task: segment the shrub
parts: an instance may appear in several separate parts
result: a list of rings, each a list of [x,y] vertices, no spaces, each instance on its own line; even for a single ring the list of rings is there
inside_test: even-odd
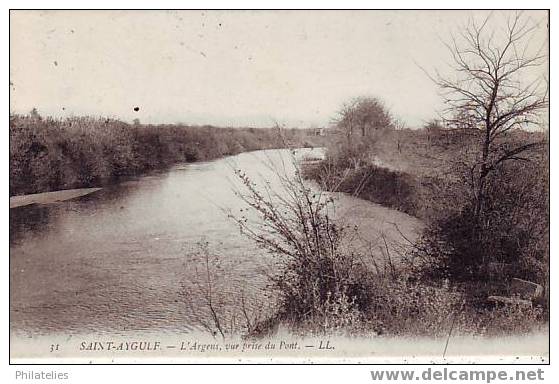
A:
[[[244,188],[237,195],[252,209],[239,217],[230,215],[238,224],[242,232],[262,248],[276,256],[277,273],[271,277],[272,286],[278,294],[280,302],[279,319],[294,324],[302,324],[320,319],[319,323],[339,325],[337,310],[343,311],[342,318],[356,307],[349,289],[360,284],[355,273],[359,264],[355,253],[340,247],[347,228],[341,227],[331,220],[327,212],[333,203],[332,199],[327,197],[305,185],[293,158],[296,170],[294,178],[275,168],[281,188],[275,190],[268,184],[258,185],[240,170],[235,171]],[[255,214],[261,218],[256,221],[251,215]]]
[[[370,305],[367,309],[369,320],[372,326],[378,333],[390,335],[441,336],[448,334],[452,320],[462,309],[463,301],[463,294],[447,285],[438,286],[424,282],[412,281],[402,278],[396,279],[387,279],[372,281],[373,285],[369,290],[371,296],[369,299]]]
[[[530,307],[517,305],[489,306],[484,295],[483,304],[472,299],[471,285],[450,285],[448,281],[438,284],[431,281],[409,279],[401,276],[395,279],[369,279],[371,286],[367,289],[369,306],[365,309],[359,326],[361,331],[366,330],[382,335],[401,336],[446,337],[451,333],[455,335],[489,336],[518,334],[532,332],[545,324],[546,318],[544,308],[540,306]]]
[[[433,221],[423,235],[417,252],[419,257],[425,261],[424,269],[427,274],[455,280],[488,280],[493,278],[488,271],[489,263],[502,263],[511,264],[516,276],[532,280],[546,286],[548,271],[548,230],[549,226],[548,205],[548,185],[546,168],[540,160],[532,163],[510,163],[498,171],[487,188],[486,198],[487,202],[482,221],[476,217],[472,205],[464,202],[461,210],[452,212]]]
[[[322,187],[329,191],[344,192],[354,196],[393,208],[412,215],[417,215],[419,207],[417,200],[417,180],[409,174],[380,167],[369,163],[356,168],[343,161],[335,162],[330,158],[320,163],[309,165],[304,168],[304,174],[306,178],[317,181]]]
[[[196,245],[186,256],[185,265],[189,272],[189,276],[181,281],[181,296],[188,309],[189,316],[195,325],[208,332],[213,336],[224,338],[244,334],[253,336],[258,333],[272,311],[273,302],[267,302],[252,290],[249,294],[242,289],[231,292],[231,276],[226,271],[230,272],[229,266],[226,266],[226,259],[213,247],[206,240],[202,239]]]
[[[461,318],[463,329],[467,332],[485,336],[516,335],[526,334],[543,329],[549,320],[546,315],[544,308],[539,306],[533,307],[529,307],[509,304],[497,308],[476,310],[475,308],[469,313],[464,313]]]

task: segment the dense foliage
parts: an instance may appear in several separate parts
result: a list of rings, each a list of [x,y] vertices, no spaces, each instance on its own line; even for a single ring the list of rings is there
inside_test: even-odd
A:
[[[42,118],[36,114],[26,116],[16,115],[10,116],[10,195],[15,195],[98,185],[106,183],[120,176],[139,174],[150,170],[163,168],[178,162],[206,160],[253,150],[284,147],[288,143],[295,141],[300,145],[308,145],[306,132],[296,130],[283,130],[281,136],[277,129],[233,128],[219,128],[211,126],[155,125],[130,124],[117,120],[86,117],[76,117],[65,119]]]

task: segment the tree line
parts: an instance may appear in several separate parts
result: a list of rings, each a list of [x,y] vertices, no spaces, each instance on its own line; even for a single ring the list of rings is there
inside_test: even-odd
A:
[[[266,128],[221,128],[210,126],[191,126],[178,124],[158,125],[130,124],[114,119],[86,117],[74,117],[65,119],[43,118],[35,110],[27,115],[11,115],[9,124],[10,146],[10,195],[15,195],[103,185],[123,176],[138,175],[151,170],[164,168],[179,162],[189,162],[213,159],[246,151],[285,147],[286,144],[309,145],[306,131],[292,129],[283,130],[280,135],[278,129]]]

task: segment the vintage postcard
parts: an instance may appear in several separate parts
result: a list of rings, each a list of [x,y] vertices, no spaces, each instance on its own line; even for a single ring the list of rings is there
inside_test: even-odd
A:
[[[9,326],[11,363],[549,363],[549,11],[542,10],[10,10],[9,225]]]

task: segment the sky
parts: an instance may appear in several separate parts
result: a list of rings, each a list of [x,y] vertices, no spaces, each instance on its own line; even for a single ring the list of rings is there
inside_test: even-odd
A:
[[[441,107],[441,99],[437,89],[422,68],[431,72],[449,62],[449,54],[443,43],[452,31],[466,23],[469,17],[483,17],[482,12],[456,11],[10,11],[10,107],[12,113],[26,113],[36,107],[41,115],[61,117],[80,115],[111,117],[129,121],[137,118],[144,123],[180,123],[263,127],[278,124],[293,127],[326,126],[333,120],[342,103],[356,96],[375,96],[380,98],[394,115],[413,128],[436,116]],[[547,39],[546,12],[535,11],[527,14],[541,25],[533,45],[539,45]]]

